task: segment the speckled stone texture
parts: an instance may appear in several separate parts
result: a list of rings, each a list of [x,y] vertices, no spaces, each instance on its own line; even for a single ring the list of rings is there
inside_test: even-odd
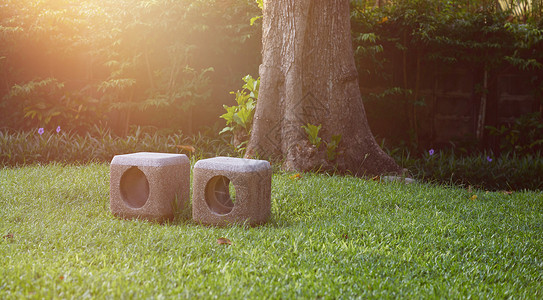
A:
[[[237,223],[242,223],[253,226],[265,223],[269,219],[271,212],[271,182],[272,170],[269,162],[262,160],[258,160],[224,157],[217,157],[198,161],[193,168],[193,187],[192,212],[194,221],[201,224],[222,226]],[[235,201],[231,199],[228,187],[230,181],[235,189]]]
[[[190,188],[190,163],[188,157],[182,154],[174,154],[142,152],[116,156],[112,159],[110,167],[110,210],[116,216],[127,219],[141,219],[152,221],[163,222],[174,219],[175,213],[189,204]]]

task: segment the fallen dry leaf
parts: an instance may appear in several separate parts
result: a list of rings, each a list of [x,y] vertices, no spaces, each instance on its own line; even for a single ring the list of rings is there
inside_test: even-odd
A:
[[[473,197],[472,195],[470,199],[472,200],[476,200],[477,199],[477,195],[473,195]]]
[[[217,239],[217,244],[222,245],[232,245],[232,243],[229,239],[222,237]]]
[[[299,174],[301,173],[297,173],[295,174],[290,176],[291,179],[297,180],[302,178],[303,177]]]
[[[194,153],[195,152],[195,148],[193,146],[187,145],[176,145],[177,148],[180,149],[190,152]]]
[[[11,233],[6,234],[8,235],[3,236],[4,239],[13,239],[14,237],[15,236]]]

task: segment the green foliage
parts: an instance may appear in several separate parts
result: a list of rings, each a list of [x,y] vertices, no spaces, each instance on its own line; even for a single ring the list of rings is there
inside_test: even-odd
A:
[[[543,152],[543,121],[540,113],[534,113],[530,114],[527,114],[515,119],[513,123],[509,124],[504,124],[498,127],[488,126],[486,127],[491,135],[498,137],[500,144],[500,150],[504,152],[513,152],[521,154],[534,154]]]
[[[432,155],[427,154],[420,158],[411,155],[408,150],[389,152],[401,166],[408,169],[415,178],[425,181],[434,182],[442,184],[472,186],[489,190],[543,190],[543,183],[540,178],[543,173],[543,159],[540,153],[521,155],[514,153],[503,153],[497,157],[492,153],[473,154],[468,156],[462,156],[452,151],[437,151]]]
[[[532,1],[532,11],[526,10],[521,16],[511,10],[498,8],[496,1],[465,1],[403,0],[378,8],[368,8],[368,1],[352,1],[352,15],[351,19],[355,52],[355,59],[359,71],[361,87],[365,101],[371,101],[368,111],[368,118],[371,124],[383,122],[383,114],[389,115],[395,124],[402,123],[407,126],[396,126],[395,137],[391,137],[391,129],[386,131],[387,137],[409,141],[413,151],[430,140],[421,141],[432,136],[430,128],[431,107],[424,108],[429,101],[422,96],[422,90],[430,91],[436,88],[436,78],[454,68],[460,68],[474,74],[474,85],[483,86],[483,72],[488,72],[490,81],[507,71],[518,70],[528,77],[532,77],[534,94],[541,93],[543,62],[543,22],[541,16],[541,4],[537,1]],[[480,96],[484,91],[480,88],[474,96]],[[390,107],[395,107],[396,114],[390,114]]]
[[[216,135],[215,129],[211,129],[206,132],[197,134],[193,136],[187,136],[179,132],[170,133],[150,132],[141,127],[136,127],[125,137],[120,137],[112,134],[110,130],[95,126],[92,130],[83,135],[63,130],[59,132],[46,128],[41,136],[37,131],[26,131],[10,132],[0,131],[0,166],[17,166],[40,163],[49,163],[53,162],[68,163],[108,162],[116,155],[128,153],[143,152],[183,153],[196,158],[205,158],[223,155],[229,156],[234,154],[226,145],[227,141]]]
[[[506,55],[504,59],[512,65],[522,70],[539,70],[543,69],[543,61],[536,56],[531,56],[529,53],[539,47],[540,49],[543,42],[543,25],[539,28],[525,24],[511,23],[506,23],[504,26],[508,33],[512,34],[515,38],[515,49],[512,54]]]
[[[253,17],[250,20],[250,25],[253,26],[255,22],[263,17],[264,16],[261,15]],[[255,0],[260,10],[263,10],[263,0]]]
[[[307,135],[309,142],[313,145],[318,149],[320,147],[322,140],[318,135],[320,130],[322,127],[321,123],[317,126],[316,126],[309,123],[307,125],[303,125],[301,126],[305,131]]]
[[[329,161],[334,161],[339,153],[338,152],[338,148],[341,141],[342,137],[341,135],[332,135],[331,139],[329,142],[319,137],[319,133],[322,127],[322,123],[316,126],[309,123],[301,126],[305,131],[307,135],[309,142],[318,149],[319,149],[323,141],[326,146],[326,159]]]
[[[259,9],[261,9],[262,11],[263,7],[263,0],[255,0],[255,1],[258,5]]]
[[[36,118],[39,121],[48,125],[52,118],[57,117],[63,113],[63,106],[58,105],[55,100],[60,98],[60,93],[64,87],[64,83],[59,83],[55,78],[48,78],[40,81],[32,81],[22,85],[14,85],[11,89],[10,93],[6,97],[8,101],[13,100],[27,103],[24,108],[24,117]]]
[[[27,119],[26,124],[27,126],[34,123],[45,125],[51,124],[62,125],[69,124],[69,127],[73,130],[81,129],[101,118],[97,115],[104,111],[103,103],[93,97],[86,95],[84,91],[68,91],[64,83],[54,78],[47,78],[42,80],[33,80],[20,85],[16,84],[11,87],[9,92],[4,98],[4,102],[0,105],[4,111],[12,111],[11,106],[21,106],[23,115],[18,112],[14,112],[16,118]]]
[[[63,0],[55,1],[7,0],[2,2],[0,17],[0,43],[6,47],[0,47],[0,97],[4,97],[0,114],[0,127],[21,128],[27,129],[47,125],[45,121],[60,123],[65,129],[77,122],[82,128],[70,127],[83,133],[97,123],[117,123],[116,116],[126,120],[125,132],[131,123],[142,122],[130,117],[135,113],[145,110],[147,124],[179,128],[182,119],[190,118],[196,105],[206,103],[212,93],[221,93],[223,87],[230,84],[223,79],[246,73],[256,59],[246,58],[242,69],[235,56],[254,50],[247,44],[255,35],[259,45],[259,28],[249,26],[248,19],[259,11],[257,4],[242,0],[217,1],[197,0],[148,0],[135,2],[131,0]],[[44,78],[65,85],[46,101],[39,97],[13,98],[8,95],[14,89],[42,82]]]
[[[260,82],[260,78],[254,79],[251,75],[247,75],[241,79],[246,83],[242,87],[242,91],[231,92],[235,97],[237,105],[233,106],[222,105],[227,112],[219,117],[226,120],[226,127],[221,130],[220,134],[228,133],[232,134],[232,136],[230,144],[239,152],[243,154],[250,135],[254,113],[258,96]]]

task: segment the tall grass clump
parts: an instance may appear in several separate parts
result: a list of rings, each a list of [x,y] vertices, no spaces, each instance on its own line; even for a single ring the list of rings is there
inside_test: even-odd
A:
[[[543,190],[543,158],[539,153],[521,155],[514,152],[503,153],[497,157],[491,152],[487,152],[464,155],[456,153],[452,150],[440,151],[433,151],[420,157],[412,157],[408,150],[393,153],[399,164],[406,168],[417,178],[426,181],[448,184],[470,186],[493,190]]]
[[[116,155],[137,152],[181,153],[196,157],[209,157],[221,155],[235,155],[223,138],[211,133],[199,133],[192,136],[185,135],[181,132],[177,132],[166,134],[146,132],[137,126],[127,137],[116,136],[109,131],[96,127],[91,131],[85,134],[79,134],[61,131],[55,132],[49,132],[42,129],[35,131],[0,131],[0,166],[17,166],[41,163],[57,162],[61,163],[80,164],[91,162],[108,162]]]

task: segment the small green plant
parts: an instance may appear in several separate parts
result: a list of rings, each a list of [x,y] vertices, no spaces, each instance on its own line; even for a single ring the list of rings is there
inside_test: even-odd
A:
[[[338,154],[337,149],[341,141],[342,137],[341,135],[333,135],[331,141],[329,142],[325,142],[326,144],[326,152],[327,158],[330,162],[331,161],[335,160]]]
[[[318,149],[320,147],[322,140],[318,135],[320,130],[322,127],[321,123],[317,126],[316,126],[309,123],[305,126],[300,126],[304,129],[308,136],[309,142],[313,145]]]
[[[254,79],[250,74],[241,79],[246,83],[242,87],[242,91],[231,92],[231,94],[235,95],[236,106],[231,106],[223,105],[227,112],[219,117],[226,120],[226,127],[221,130],[219,134],[232,133],[232,138],[230,143],[241,155],[245,151],[245,147],[248,141],[251,129],[254,111],[258,97],[258,93],[260,82],[260,78]]]
[[[342,138],[342,135],[333,135],[330,142],[325,141],[327,140],[322,140],[322,138],[318,136],[320,131],[322,127],[322,123],[317,126],[308,123],[307,125],[301,126],[307,134],[309,142],[313,145],[318,149],[323,141],[326,145],[326,156],[327,160],[331,161],[335,160],[338,154],[337,150]]]

